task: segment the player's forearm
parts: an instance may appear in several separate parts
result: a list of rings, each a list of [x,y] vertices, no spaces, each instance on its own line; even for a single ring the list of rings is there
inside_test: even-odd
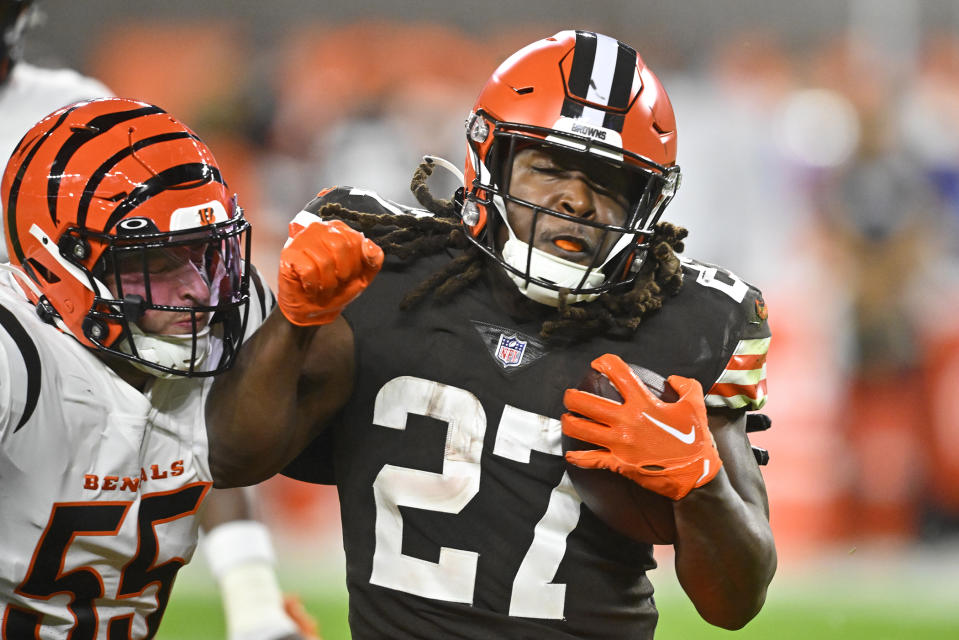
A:
[[[674,505],[677,536],[675,565],[679,581],[703,618],[712,624],[729,629],[741,628],[758,613],[764,603],[767,589],[775,572],[777,561],[775,546],[763,506],[748,503],[735,492],[724,470],[711,482],[695,490]]]
[[[318,327],[297,327],[288,322],[278,311],[274,311],[250,342],[244,346],[233,368],[215,380],[206,407],[210,452],[210,463],[216,487],[249,485],[264,480],[281,470],[316,434],[320,426],[335,411],[348,389],[344,386],[352,380],[352,358],[345,362],[345,348],[336,342],[344,329],[344,320]]]
[[[291,221],[287,240],[280,255],[276,309],[241,352],[233,369],[216,380],[206,410],[210,443],[210,464],[216,486],[227,487],[257,483],[278,472],[317,435],[320,429],[345,402],[353,388],[353,333],[340,314],[346,306],[365,290],[382,266],[384,253],[377,245],[339,220],[324,220],[304,209]]]

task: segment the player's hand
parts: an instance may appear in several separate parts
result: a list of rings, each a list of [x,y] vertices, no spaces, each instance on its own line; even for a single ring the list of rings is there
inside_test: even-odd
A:
[[[284,609],[286,613],[294,622],[297,626],[299,631],[299,636],[293,636],[304,640],[320,640],[318,624],[314,617],[307,611],[298,597],[294,595],[286,594],[284,597]]]
[[[366,288],[381,268],[384,256],[382,249],[342,221],[326,221],[306,212],[300,212],[289,225],[289,237],[280,255],[278,286],[278,303],[281,311],[291,323],[301,326],[311,326],[327,324],[335,320],[342,310]]]
[[[229,640],[322,640],[316,619],[306,610],[297,596],[289,594],[283,594],[281,617],[273,620],[272,624],[261,625],[253,629],[247,629],[243,631],[234,631],[229,634]]]
[[[706,411],[702,389],[697,380],[672,375],[666,380],[680,397],[676,402],[664,402],[651,393],[618,355],[604,354],[591,363],[592,368],[606,376],[625,400],[621,403],[574,389],[567,389],[564,395],[564,403],[569,412],[561,417],[563,432],[568,436],[594,444],[605,449],[567,452],[566,460],[579,467],[608,469],[625,476],[647,489],[675,500],[681,499],[693,489],[709,482],[718,472],[722,463],[707,424]]]

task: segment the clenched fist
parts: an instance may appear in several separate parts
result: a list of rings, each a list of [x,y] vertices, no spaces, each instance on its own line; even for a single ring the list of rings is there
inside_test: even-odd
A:
[[[604,449],[566,452],[567,461],[579,467],[608,469],[625,476],[647,489],[678,501],[693,489],[709,482],[718,472],[722,463],[707,424],[706,410],[701,387],[697,380],[673,375],[666,380],[679,396],[677,402],[664,402],[651,393],[619,356],[605,353],[591,363],[592,368],[605,375],[624,399],[621,403],[575,389],[567,389],[564,395],[564,404],[571,413],[561,415],[562,430],[567,436],[595,444]]]
[[[383,250],[359,232],[352,229],[344,222],[323,220],[308,212],[300,212],[289,225],[289,237],[280,255],[278,286],[278,303],[281,311],[290,322],[299,326],[323,325],[332,322],[346,306],[366,288],[381,268],[384,257]]]

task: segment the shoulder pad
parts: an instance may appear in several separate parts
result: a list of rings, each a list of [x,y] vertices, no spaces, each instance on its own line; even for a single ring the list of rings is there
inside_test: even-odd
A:
[[[406,206],[383,198],[373,191],[348,186],[346,187],[331,187],[321,190],[314,199],[307,204],[303,210],[319,215],[320,209],[327,204],[338,204],[344,208],[363,213],[378,214],[411,215],[418,217],[433,216],[430,212],[423,209]]]
[[[250,264],[250,289],[249,294],[250,298],[246,332],[243,340],[248,340],[252,335],[263,323],[276,305],[276,298],[267,281],[255,266]]]
[[[684,257],[679,257],[682,265],[685,285],[695,284],[704,287],[723,293],[736,303],[742,303],[752,286],[729,270],[715,265]]]
[[[722,407],[736,409],[758,410],[766,403],[766,361],[771,335],[768,324],[768,311],[759,289],[727,270],[717,266],[686,258],[681,258],[686,280],[684,286],[699,286],[715,290],[727,296],[738,308],[736,315],[741,318],[736,329],[738,340],[723,370],[706,395],[707,407]]]

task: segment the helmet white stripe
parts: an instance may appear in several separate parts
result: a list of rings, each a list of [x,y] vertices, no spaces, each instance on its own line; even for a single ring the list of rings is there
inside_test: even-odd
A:
[[[39,241],[41,246],[65,269],[82,285],[96,294],[105,298],[111,298],[112,295],[107,287],[97,279],[92,279],[96,285],[98,290],[94,290],[90,285],[90,278],[79,268],[75,265],[69,262],[61,255],[58,247],[38,225],[33,224],[30,229],[30,233]]]
[[[596,34],[596,52],[594,57],[588,92],[585,98],[591,102],[604,105],[609,104],[613,81],[616,69],[616,63],[619,50],[619,42],[605,35]],[[600,112],[602,117],[606,112]]]

